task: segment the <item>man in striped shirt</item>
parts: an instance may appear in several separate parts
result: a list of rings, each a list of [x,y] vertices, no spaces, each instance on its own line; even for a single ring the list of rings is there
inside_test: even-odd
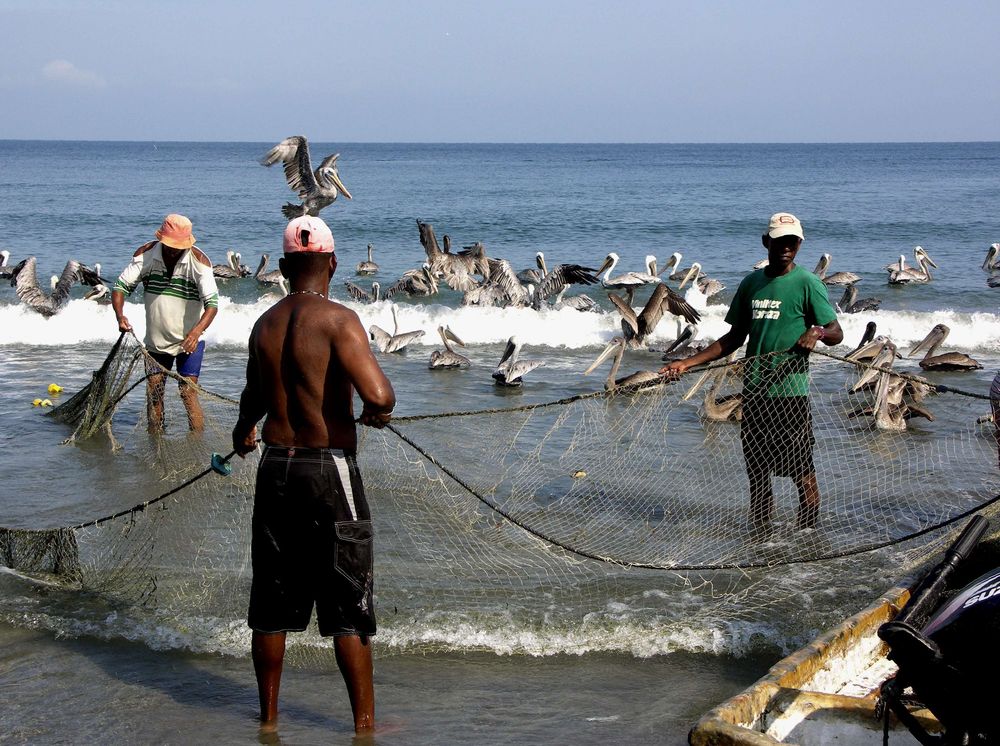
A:
[[[140,247],[116,282],[112,294],[112,305],[121,331],[131,331],[132,327],[124,313],[125,300],[141,282],[144,287],[146,322],[145,346],[152,359],[170,371],[177,360],[177,373],[197,384],[206,343],[200,338],[216,316],[218,309],[218,292],[210,260],[195,244],[191,221],[183,215],[172,214],[167,216],[155,234],[157,239]],[[162,431],[165,376],[156,365],[147,363],[147,423],[150,433]],[[203,431],[204,418],[195,387],[181,382],[180,395],[187,411],[190,430]]]

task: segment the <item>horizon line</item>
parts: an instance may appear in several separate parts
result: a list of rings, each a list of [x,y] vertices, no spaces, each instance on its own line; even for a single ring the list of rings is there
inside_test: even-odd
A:
[[[776,141],[622,141],[446,141],[412,140],[338,140],[310,139],[310,142],[325,144],[333,142],[358,145],[564,145],[612,145],[616,146],[653,145],[687,146],[726,145],[860,145],[999,144],[1000,140],[857,140],[831,141],[826,140]],[[215,139],[205,140],[177,139],[140,139],[118,138],[103,139],[91,138],[8,138],[0,137],[0,142],[95,143],[230,144],[265,144],[275,142],[271,140],[238,139],[234,140]]]

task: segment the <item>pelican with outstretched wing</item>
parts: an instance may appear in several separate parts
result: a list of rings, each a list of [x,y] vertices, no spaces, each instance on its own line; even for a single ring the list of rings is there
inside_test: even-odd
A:
[[[279,162],[284,164],[285,178],[290,188],[297,193],[303,204],[298,205],[288,203],[282,207],[282,212],[288,220],[304,215],[318,216],[320,211],[334,202],[340,194],[351,200],[352,196],[339,177],[336,163],[340,153],[325,157],[315,172],[312,169],[307,139],[302,136],[293,136],[285,139],[272,148],[261,160],[261,164],[268,167]]]
[[[38,286],[35,256],[29,256],[14,267],[11,273],[10,284],[14,286],[19,299],[26,305],[45,317],[51,317],[58,313],[68,302],[71,289],[80,280],[80,264],[75,260],[68,260],[60,277],[56,281],[51,293],[47,293]]]
[[[369,330],[370,338],[375,341],[380,352],[385,353],[401,352],[410,342],[423,336],[425,332],[421,330],[406,332],[400,332],[398,322],[398,307],[393,303],[391,309],[395,331],[391,334],[372,324]]]
[[[527,373],[544,364],[542,361],[519,360],[520,351],[522,346],[515,336],[511,336],[508,341],[502,357],[492,376],[497,385],[511,387],[522,386],[522,379]]]

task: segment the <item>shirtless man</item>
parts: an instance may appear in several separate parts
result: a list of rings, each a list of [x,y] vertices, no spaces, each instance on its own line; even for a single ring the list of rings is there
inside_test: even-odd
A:
[[[321,219],[306,215],[290,221],[284,233],[284,256],[278,264],[292,291],[260,317],[250,335],[246,386],[241,397],[239,418],[233,431],[233,447],[241,457],[256,448],[256,423],[266,415],[262,436],[265,447],[257,473],[252,539],[253,577],[248,615],[263,724],[274,726],[287,631],[305,630],[315,602],[320,635],[335,636],[335,654],[350,696],[356,733],[374,728],[374,700],[370,638],[376,630],[373,606],[372,525],[355,457],[356,441],[353,394],[356,389],[364,405],[358,423],[380,428],[387,424],[396,399],[392,388],[370,349],[367,335],[354,311],[327,299],[328,285],[337,267],[332,233]]]

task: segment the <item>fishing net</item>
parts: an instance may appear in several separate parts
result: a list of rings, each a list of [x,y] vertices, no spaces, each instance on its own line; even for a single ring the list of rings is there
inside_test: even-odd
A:
[[[477,648],[538,654],[587,649],[669,650],[671,641],[699,630],[694,646],[713,650],[740,622],[760,622],[771,633],[792,621],[801,605],[836,607],[841,593],[870,592],[871,578],[898,578],[924,560],[964,515],[990,509],[996,497],[996,444],[991,423],[976,422],[989,406],[981,398],[926,384],[890,369],[814,354],[808,367],[786,358],[728,362],[669,383],[624,387],[541,405],[396,419],[386,430],[362,430],[358,456],[376,528],[376,599],[380,649]],[[72,527],[34,531],[0,529],[0,563],[50,585],[56,607],[17,609],[22,615],[63,613],[73,630],[101,634],[154,627],[163,632],[162,645],[240,653],[246,649],[245,613],[250,579],[249,547],[256,454],[235,462],[232,476],[220,476],[207,467],[212,452],[228,452],[236,401],[201,389],[205,431],[188,434],[186,413],[170,381],[165,398],[167,432],[150,436],[144,399],[149,358],[131,335],[124,335],[89,385],[52,414],[73,426],[75,439],[108,433],[120,456],[150,478],[134,483],[135,507]],[[773,505],[749,492],[748,466],[773,476]],[[295,639],[289,651],[307,661],[330,647],[313,633]],[[799,486],[813,468],[817,476],[819,509],[800,496]]]

